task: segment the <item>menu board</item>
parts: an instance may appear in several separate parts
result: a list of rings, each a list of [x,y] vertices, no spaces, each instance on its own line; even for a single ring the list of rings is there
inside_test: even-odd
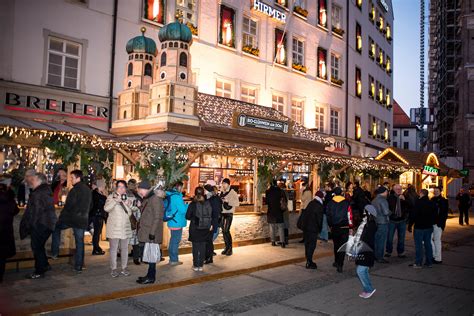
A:
[[[208,169],[200,168],[199,175],[199,182],[201,183],[205,183],[209,180],[214,180],[214,169]]]

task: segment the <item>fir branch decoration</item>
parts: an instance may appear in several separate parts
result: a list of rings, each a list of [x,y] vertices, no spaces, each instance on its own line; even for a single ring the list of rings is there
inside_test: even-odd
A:
[[[63,165],[66,167],[77,162],[78,160],[78,156],[81,151],[81,144],[77,142],[72,142],[58,135],[54,135],[49,138],[44,138],[41,144],[41,147],[46,147],[53,151],[53,159],[60,159]]]

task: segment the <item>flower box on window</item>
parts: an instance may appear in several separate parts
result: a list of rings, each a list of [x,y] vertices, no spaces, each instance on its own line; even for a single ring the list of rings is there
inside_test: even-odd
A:
[[[298,71],[305,73],[307,72],[307,68],[303,65],[297,63],[293,63],[292,66],[292,68]]]
[[[332,28],[332,32],[342,37],[343,36],[345,32],[342,28],[338,28],[334,26]]]
[[[295,5],[294,9],[294,13],[295,13],[300,16],[304,18],[305,19],[307,18],[309,11],[305,9],[300,6],[296,5]]]
[[[198,27],[191,23],[192,22],[187,22],[186,24],[189,28],[191,31],[192,35],[197,36],[198,36]]]
[[[242,51],[244,52],[258,57],[259,55],[259,49],[257,48],[255,48],[249,45],[246,45],[242,47]]]
[[[331,82],[336,85],[341,86],[343,85],[344,81],[342,79],[336,78],[331,77]]]

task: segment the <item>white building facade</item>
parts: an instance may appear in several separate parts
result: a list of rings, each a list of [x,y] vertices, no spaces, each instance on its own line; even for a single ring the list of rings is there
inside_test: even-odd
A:
[[[192,57],[192,81],[200,92],[231,98],[275,108],[299,123],[335,138],[338,151],[354,155],[373,156],[391,143],[392,128],[393,64],[393,13],[391,0],[302,0],[298,1],[284,0],[249,1],[235,0],[46,0],[41,1],[5,0],[0,3],[0,34],[3,40],[0,50],[0,90],[3,104],[0,113],[8,115],[29,115],[5,106],[14,102],[17,94],[24,108],[36,110],[35,115],[49,115],[48,99],[68,101],[53,118],[68,116],[70,120],[95,122],[105,129],[111,117],[117,115],[115,107],[118,92],[122,90],[128,56],[125,47],[128,40],[139,34],[142,26],[146,27],[146,36],[152,38],[159,46],[158,31],[163,25],[173,21],[178,10],[195,35],[190,50]],[[35,105],[32,95],[40,99]]]

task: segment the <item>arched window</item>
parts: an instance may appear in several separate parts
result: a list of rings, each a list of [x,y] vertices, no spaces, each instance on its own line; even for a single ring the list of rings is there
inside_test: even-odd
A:
[[[179,65],[185,67],[187,67],[187,54],[183,52],[180,55],[179,61]]]
[[[140,59],[143,59],[143,54],[140,54]]]
[[[127,111],[124,111],[123,114],[123,119],[126,119],[127,117]]]
[[[152,67],[150,63],[147,63],[145,66],[144,71],[144,75],[146,76],[150,76],[151,78],[152,74]]]
[[[132,76],[133,74],[133,63],[129,63],[128,66],[127,76]]]
[[[174,47],[177,48],[179,47],[178,42],[174,42]]]
[[[167,58],[166,52],[163,52],[161,55],[161,59],[160,64],[161,68],[163,66],[166,66]]]
[[[139,55],[137,54],[135,54],[135,59],[138,59],[139,57]]]
[[[183,49],[184,49],[184,44],[182,43],[180,43],[180,48]]]

